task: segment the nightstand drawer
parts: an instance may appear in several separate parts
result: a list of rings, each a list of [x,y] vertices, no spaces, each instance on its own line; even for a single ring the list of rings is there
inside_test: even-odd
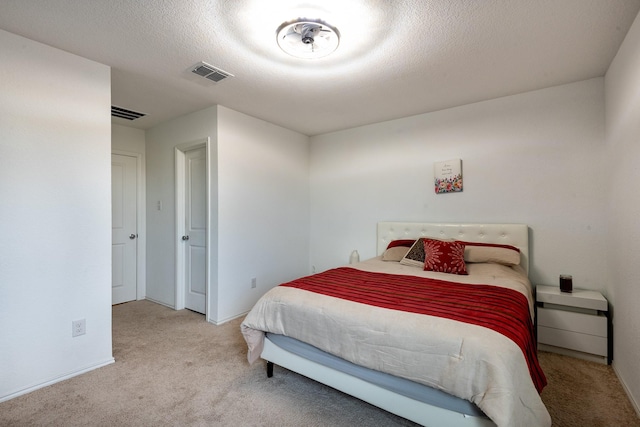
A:
[[[547,327],[572,332],[591,335],[606,338],[607,336],[607,318],[603,315],[592,315],[575,312],[550,309],[538,307],[537,312],[537,316],[538,326]]]
[[[538,325],[538,343],[554,346],[607,357],[607,338],[603,337],[552,328]]]

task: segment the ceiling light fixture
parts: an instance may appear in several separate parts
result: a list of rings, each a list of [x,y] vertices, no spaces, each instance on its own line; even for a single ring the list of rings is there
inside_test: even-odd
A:
[[[307,59],[320,58],[328,55],[336,50],[340,41],[340,35],[337,29],[323,21],[315,19],[300,18],[295,20],[286,22],[280,25],[277,30],[277,41],[280,48],[285,52],[295,57]]]

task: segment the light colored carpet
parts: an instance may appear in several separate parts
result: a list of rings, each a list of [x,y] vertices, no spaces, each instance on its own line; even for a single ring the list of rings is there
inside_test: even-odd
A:
[[[246,360],[246,347],[239,331],[240,318],[219,327],[206,323],[203,316],[186,310],[178,312],[147,301],[138,301],[113,307],[113,338],[116,363],[0,404],[0,426],[64,425],[69,426],[347,426],[411,426],[415,424],[277,366],[272,379],[266,378],[264,362],[249,366]],[[549,353],[541,353],[541,362],[550,382],[542,395],[556,426],[632,426],[640,423],[610,367],[577,360]]]
[[[548,385],[543,391],[541,396],[551,415],[554,426],[589,427],[640,426],[640,421],[611,366],[569,357],[547,352],[539,352],[539,360],[548,381]]]

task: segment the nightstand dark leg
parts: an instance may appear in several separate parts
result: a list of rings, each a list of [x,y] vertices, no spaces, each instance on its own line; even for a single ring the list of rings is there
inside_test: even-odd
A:
[[[273,376],[273,372],[274,364],[271,362],[267,361],[267,377],[270,378]]]

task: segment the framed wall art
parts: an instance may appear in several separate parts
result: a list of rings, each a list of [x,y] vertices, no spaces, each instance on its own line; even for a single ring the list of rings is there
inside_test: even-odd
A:
[[[459,192],[463,191],[462,170],[462,163],[461,159],[454,159],[450,160],[444,161],[434,163],[434,176],[435,192],[436,194],[445,193]]]

